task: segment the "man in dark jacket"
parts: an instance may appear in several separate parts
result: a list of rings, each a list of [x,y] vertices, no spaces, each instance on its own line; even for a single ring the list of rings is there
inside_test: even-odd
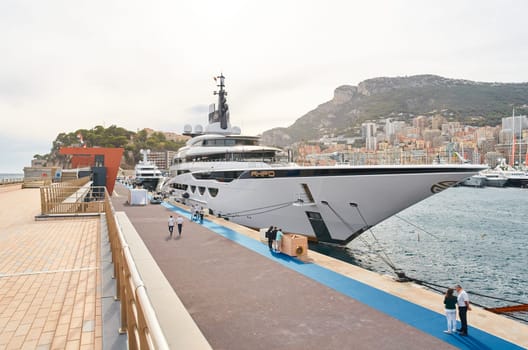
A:
[[[265,236],[268,240],[269,251],[270,250],[272,250],[272,244],[275,239],[276,235],[276,228],[275,228],[272,226],[271,225],[267,231],[266,230]]]

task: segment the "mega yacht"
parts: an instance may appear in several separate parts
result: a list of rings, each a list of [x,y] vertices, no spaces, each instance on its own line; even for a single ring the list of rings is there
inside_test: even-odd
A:
[[[155,164],[148,160],[148,155],[150,154],[150,150],[145,150],[141,149],[140,152],[143,158],[135,167],[135,172],[134,185],[142,187],[150,191],[156,191],[161,184],[164,178],[162,173]]]
[[[215,78],[218,82],[218,106],[210,105],[209,122],[205,128],[185,125],[183,133],[193,137],[176,153],[170,170],[171,178],[163,188],[177,200],[189,204],[197,204],[208,209],[209,213],[255,229],[276,226],[284,232],[304,235],[313,240],[341,244],[345,244],[358,236],[364,231],[406,208],[483,170],[485,166],[466,164],[455,165],[441,164],[436,165],[378,166],[298,166],[292,163],[291,154],[278,148],[259,145],[259,137],[242,136],[240,128],[231,126],[224,82],[225,77],[221,75]]]

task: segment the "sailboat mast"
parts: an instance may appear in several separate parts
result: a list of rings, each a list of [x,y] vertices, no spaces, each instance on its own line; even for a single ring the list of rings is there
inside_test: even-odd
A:
[[[520,139],[518,145],[519,143],[519,159],[518,163],[519,167],[521,167],[522,161],[521,162],[522,150],[522,119],[520,115],[519,117],[519,125]]]

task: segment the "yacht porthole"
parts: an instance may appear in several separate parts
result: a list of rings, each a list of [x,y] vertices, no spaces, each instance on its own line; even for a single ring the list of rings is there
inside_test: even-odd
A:
[[[201,186],[198,187],[198,188],[200,195],[203,195],[205,191],[205,187]]]
[[[208,191],[211,197],[216,197],[218,193],[218,188],[208,188]]]

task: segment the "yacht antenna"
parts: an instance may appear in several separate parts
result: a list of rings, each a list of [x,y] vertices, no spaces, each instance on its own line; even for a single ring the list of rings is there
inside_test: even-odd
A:
[[[224,82],[225,78],[221,72],[220,76],[215,77],[215,81],[219,81],[219,85],[216,85],[220,88],[218,92],[216,90],[213,95],[218,95],[218,111],[217,111],[221,129],[227,129],[228,125],[229,117],[229,111],[227,102],[225,96],[227,96],[227,92],[224,89],[225,85]]]

